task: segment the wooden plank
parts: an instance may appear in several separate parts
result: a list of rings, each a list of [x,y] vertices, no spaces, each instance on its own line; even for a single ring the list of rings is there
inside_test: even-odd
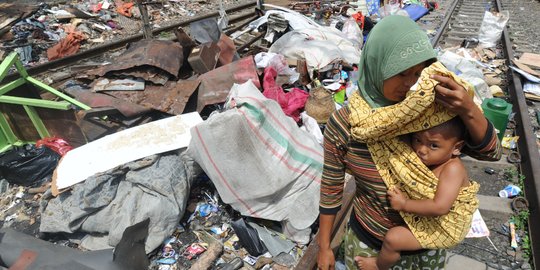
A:
[[[525,97],[528,99],[535,101],[540,101],[540,96],[534,95],[535,94],[525,93]]]
[[[332,230],[332,248],[336,249],[339,244],[342,240],[336,238],[342,238],[343,234],[343,229],[347,222],[349,217],[356,188],[355,182],[353,177],[347,174],[347,182],[344,189],[343,200],[342,208],[340,210],[337,214]],[[317,257],[319,249],[318,238],[318,231],[309,245],[304,254],[297,265],[294,269],[299,270],[311,270],[316,269],[317,265]],[[334,245],[338,245],[335,248]]]
[[[525,53],[520,57],[519,61],[527,65],[530,65],[535,67],[540,68],[540,55],[538,54],[529,53]]]

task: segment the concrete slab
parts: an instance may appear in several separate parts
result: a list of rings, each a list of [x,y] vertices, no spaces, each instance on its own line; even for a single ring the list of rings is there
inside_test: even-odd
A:
[[[484,210],[492,211],[496,212],[500,212],[508,214],[512,214],[513,212],[510,204],[512,200],[512,199],[490,196],[482,195],[478,194],[477,196],[479,200],[479,208],[481,211]]]
[[[461,255],[449,252],[447,254],[447,258],[445,270],[487,270],[495,270],[495,269],[486,265],[485,263],[477,261],[471,258]]]
[[[480,185],[479,194],[490,196],[498,196],[498,192],[511,182],[504,178],[504,171],[508,169],[515,168],[515,165],[506,162],[506,158],[504,157],[499,161],[492,162],[486,161],[481,161],[467,157],[462,157],[462,161],[464,165],[467,169],[470,179],[477,181]],[[495,170],[495,174],[489,174],[484,171],[487,167],[491,168]]]

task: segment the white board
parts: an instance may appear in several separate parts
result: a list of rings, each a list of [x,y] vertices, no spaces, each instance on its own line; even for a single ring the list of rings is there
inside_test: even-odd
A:
[[[67,153],[60,161],[53,175],[53,194],[58,194],[58,190],[66,188],[83,181],[94,174],[106,171],[120,165],[151,155],[182,148],[188,146],[191,139],[190,128],[204,121],[197,112],[185,114],[171,117],[124,130],[104,137],[72,150]]]

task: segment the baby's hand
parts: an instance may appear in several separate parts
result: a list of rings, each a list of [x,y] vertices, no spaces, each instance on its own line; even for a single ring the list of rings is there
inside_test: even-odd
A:
[[[396,187],[392,189],[388,190],[387,194],[388,194],[391,206],[393,209],[399,211],[403,211],[405,207],[407,200],[407,199],[401,191]]]

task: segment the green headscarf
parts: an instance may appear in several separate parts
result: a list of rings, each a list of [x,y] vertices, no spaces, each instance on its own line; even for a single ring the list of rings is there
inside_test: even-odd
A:
[[[361,59],[359,65],[360,76],[359,81],[360,94],[372,108],[384,107],[395,103],[388,100],[383,96],[383,81],[418,64],[431,59],[436,58],[436,54],[431,45],[429,39],[423,30],[413,21],[407,17],[399,15],[394,15],[383,18],[371,31],[362,52]]]

